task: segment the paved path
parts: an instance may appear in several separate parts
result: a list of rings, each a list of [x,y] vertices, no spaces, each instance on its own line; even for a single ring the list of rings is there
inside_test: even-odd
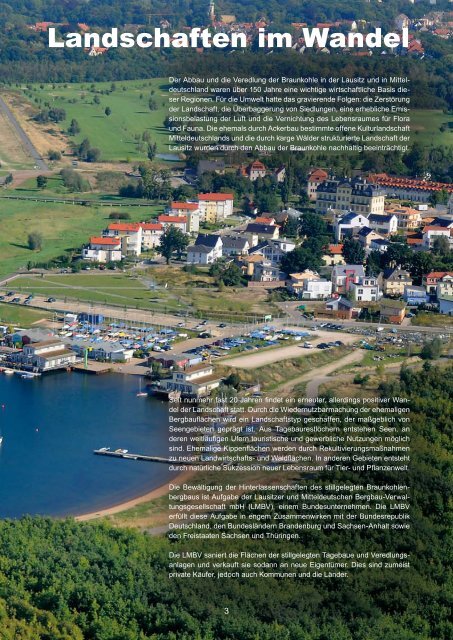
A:
[[[28,136],[25,132],[16,118],[2,97],[0,97],[0,110],[8,119],[26,150],[31,156],[40,170],[46,172],[50,170],[48,166],[36,149]]]

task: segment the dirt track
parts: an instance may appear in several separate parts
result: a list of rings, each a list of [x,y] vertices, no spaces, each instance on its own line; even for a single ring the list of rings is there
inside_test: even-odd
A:
[[[284,360],[297,357],[306,356],[314,351],[310,349],[306,349],[302,348],[303,340],[299,343],[288,347],[277,348],[262,352],[243,355],[222,361],[226,366],[244,369],[253,369]],[[351,344],[357,341],[357,336],[355,335],[342,332],[322,331],[317,331],[314,335],[318,336],[314,340],[308,339],[312,344],[316,345],[322,342],[329,342],[339,340],[346,344]]]

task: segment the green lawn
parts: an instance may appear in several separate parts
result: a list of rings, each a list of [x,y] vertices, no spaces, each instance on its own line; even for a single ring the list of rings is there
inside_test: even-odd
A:
[[[87,207],[76,205],[36,202],[28,202],[0,199],[0,276],[9,274],[26,265],[30,261],[34,263],[47,261],[71,250],[77,251],[92,235],[99,234],[109,223],[110,208]],[[122,207],[120,211],[129,213],[132,221],[148,220],[162,211],[162,207]],[[37,231],[43,235],[43,248],[40,252],[31,251],[27,245],[28,233]]]
[[[81,132],[70,139],[79,144],[84,138],[88,138],[93,146],[101,149],[103,162],[109,160],[115,161],[140,160],[147,154],[137,150],[135,136],[147,131],[151,134],[152,141],[157,143],[158,152],[168,152],[167,132],[163,126],[163,122],[167,114],[167,96],[163,79],[150,79],[137,81],[117,82],[115,91],[111,92],[111,83],[96,83],[93,88],[90,83],[74,84],[49,84],[33,85],[31,89],[24,90],[25,96],[38,110],[44,102],[49,102],[55,107],[65,109],[67,118],[58,125],[63,131],[67,130],[72,119],[76,119],[80,126]],[[151,97],[155,100],[158,108],[151,111],[148,104]],[[106,107],[110,107],[111,111],[110,117],[104,114]],[[92,102],[96,95],[100,101],[99,105]]]
[[[33,309],[18,305],[0,303],[0,324],[5,325],[11,325],[24,327],[28,327],[34,323],[43,319],[50,318],[51,314],[44,311]]]

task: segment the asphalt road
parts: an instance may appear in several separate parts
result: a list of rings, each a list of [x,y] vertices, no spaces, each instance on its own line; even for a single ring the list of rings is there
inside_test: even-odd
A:
[[[45,172],[49,171],[49,167],[38,152],[25,132],[8,106],[1,96],[0,98],[0,111],[2,111],[9,121],[14,129],[24,147],[31,156],[40,170]]]

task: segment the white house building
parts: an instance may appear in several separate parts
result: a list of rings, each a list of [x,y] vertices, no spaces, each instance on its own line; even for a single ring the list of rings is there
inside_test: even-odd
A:
[[[214,373],[214,367],[209,363],[202,363],[185,367],[184,369],[173,371],[171,378],[160,381],[159,388],[166,392],[177,391],[184,397],[196,398],[209,396],[213,390],[219,387],[220,383],[220,379]]]
[[[120,238],[104,237],[91,237],[89,245],[82,250],[82,259],[102,263],[121,261],[122,257],[122,247]]]
[[[392,235],[397,233],[398,227],[398,218],[393,214],[370,214],[368,217],[368,227],[369,227],[378,233],[384,235]]]
[[[377,302],[381,296],[377,279],[378,278],[365,276],[359,278],[357,282],[352,282],[350,288],[352,295],[354,301],[361,302]]]
[[[335,238],[338,243],[346,236],[352,236],[356,234],[364,227],[368,227],[368,219],[365,215],[349,212],[337,218],[334,224]]]
[[[223,256],[223,242],[220,236],[212,234],[198,234],[195,244],[194,244],[187,247],[187,264],[200,264],[204,265],[211,264]]]

